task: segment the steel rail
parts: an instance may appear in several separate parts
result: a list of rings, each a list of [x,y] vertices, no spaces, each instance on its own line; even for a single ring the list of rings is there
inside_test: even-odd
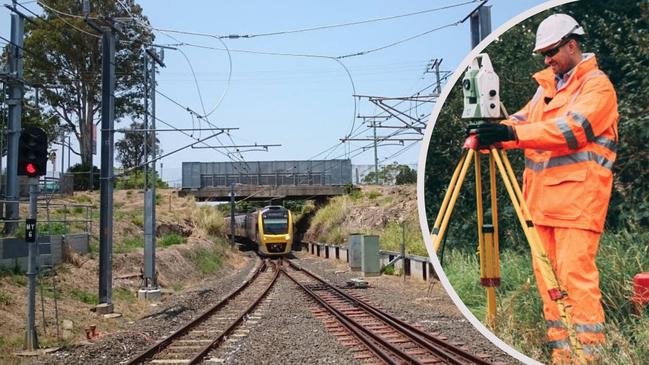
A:
[[[332,290],[346,299],[356,304],[357,306],[366,310],[380,319],[394,327],[420,345],[433,352],[438,356],[442,357],[453,364],[465,364],[469,361],[474,364],[483,365],[491,365],[491,363],[485,360],[475,356],[447,342],[433,336],[395,317],[376,308],[364,301],[350,295],[330,284],[314,273],[290,261],[288,265],[297,270],[302,271],[321,283],[328,286]]]
[[[268,267],[265,261],[264,261],[255,272],[251,278],[244,281],[244,283],[237,289],[222,300],[170,335],[154,344],[146,350],[126,362],[126,365],[133,365],[142,363],[165,348],[177,338],[183,335],[196,326],[215,312],[225,306],[228,302],[239,294],[251,284],[259,275],[263,271]]]
[[[275,273],[271,281],[268,285],[255,301],[249,305],[243,313],[234,321],[215,339],[211,343],[207,345],[195,356],[190,360],[188,364],[191,365],[200,363],[205,356],[214,348],[220,344],[224,339],[228,335],[238,326],[249,313],[253,311],[266,296],[276,282],[280,272],[279,266],[274,263]]]
[[[329,304],[313,291],[301,283],[282,268],[282,272],[297,285],[301,288],[326,309],[342,324],[360,340],[374,353],[387,364],[403,364],[394,359],[389,353],[381,349],[376,343],[387,349],[392,353],[412,364],[422,364],[421,362],[391,344],[379,336],[373,333],[340,311]]]

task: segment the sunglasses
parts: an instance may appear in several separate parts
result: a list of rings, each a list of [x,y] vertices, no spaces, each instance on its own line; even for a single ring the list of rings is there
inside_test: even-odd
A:
[[[539,53],[541,56],[546,57],[552,57],[556,55],[559,51],[561,47],[562,47],[570,41],[570,37],[560,42],[557,46],[553,48]]]

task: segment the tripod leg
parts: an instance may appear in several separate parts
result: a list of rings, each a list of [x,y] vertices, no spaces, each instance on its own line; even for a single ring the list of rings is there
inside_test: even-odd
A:
[[[468,149],[459,162],[456,168],[450,183],[443,202],[437,217],[431,233],[431,238],[434,250],[437,251],[440,245],[452,213],[453,208],[457,200],[461,186],[465,178],[475,151],[471,149]]]
[[[493,265],[493,253],[491,248],[493,244],[493,233],[494,235],[493,225],[484,223],[483,191],[482,186],[482,168],[481,164],[480,153],[476,152],[475,157],[476,201],[477,217],[478,239],[478,246],[480,266],[480,281],[482,286],[485,287],[485,292],[487,300],[487,307],[486,322],[488,326],[493,327],[496,317],[497,311],[496,294],[492,279]]]
[[[500,285],[500,261],[499,254],[498,215],[497,196],[496,173],[495,161],[490,155],[490,192],[492,216],[492,225],[494,230],[493,241],[491,248],[493,255],[492,265],[493,269],[491,274],[494,279],[494,283],[496,287]]]
[[[498,218],[497,211],[496,180],[494,159],[490,154],[489,159],[489,175],[491,210],[491,224],[483,224],[483,230],[484,272],[481,278],[481,285],[485,287],[487,300],[487,324],[491,326],[495,325],[497,313],[496,288],[500,285],[499,256],[498,247],[498,227],[497,222]]]
[[[534,227],[530,214],[519,187],[517,181],[514,177],[513,170],[505,153],[492,147],[490,151],[495,160],[505,185],[531,249],[532,259],[535,260],[539,267],[550,297],[555,301],[559,310],[561,321],[568,332],[572,348],[577,357],[582,364],[586,363],[580,341],[577,338],[576,333],[566,309],[566,306],[563,300],[568,294],[560,289],[559,282],[545,251],[537,231]]]

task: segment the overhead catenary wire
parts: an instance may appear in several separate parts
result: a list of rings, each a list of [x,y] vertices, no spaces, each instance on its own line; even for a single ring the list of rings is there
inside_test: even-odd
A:
[[[200,127],[200,120],[205,120],[210,126],[214,126],[208,119],[209,115],[215,111],[218,107],[229,87],[232,73],[232,60],[229,52],[226,45],[226,50],[228,54],[229,65],[228,84],[216,106],[208,114],[206,111],[200,87],[192,64],[189,58],[182,49],[178,48],[176,49],[180,52],[187,62],[193,77],[195,85],[199,98],[203,114],[196,114],[198,118]],[[237,154],[240,156],[238,158],[228,151],[226,155],[231,161],[238,160],[245,162],[245,159],[241,153]],[[217,137],[216,140],[222,147],[223,145],[222,141]],[[143,25],[153,29],[149,24],[140,23]],[[177,41],[178,41],[175,37],[165,34],[167,36]],[[227,135],[231,138],[230,134]]]
[[[308,32],[351,26],[372,23],[419,15],[431,13],[449,9],[477,2],[478,0],[473,0],[460,3],[419,11],[402,14],[369,19],[351,22],[317,26],[290,30],[261,33],[245,34],[240,35],[236,34],[224,35],[213,35],[216,37],[222,39],[229,39],[252,38],[283,35]],[[198,35],[191,32],[185,32],[182,34],[193,35]]]
[[[346,134],[349,136],[351,136],[352,135],[354,131],[358,131],[359,129],[353,123],[352,126],[350,133]],[[330,148],[334,150],[332,151],[330,150],[326,152],[331,152],[327,155],[333,154],[335,152],[335,148],[339,147],[342,144],[340,143],[339,143],[335,145]],[[350,154],[355,151],[357,151],[358,150],[351,151],[351,149],[348,153]],[[197,113],[196,114],[197,117],[201,115]],[[122,2],[119,3],[123,6]],[[193,119],[194,115],[192,115],[192,117]],[[203,114],[207,114],[209,113],[205,113]],[[204,112],[206,111],[204,110],[203,110]]]
[[[308,55],[310,54],[291,54],[285,53],[281,54],[276,52],[262,52],[265,54],[271,55],[293,56],[306,57],[327,58],[336,60],[345,70],[352,83],[352,86],[355,91],[355,87],[351,74],[345,65],[339,59],[363,55],[378,51],[395,46],[444,28],[457,25],[463,22],[466,18],[466,17],[461,20],[438,27],[422,33],[417,34],[383,46],[367,50],[340,56]],[[182,31],[167,29],[161,29],[153,27],[147,24],[143,24],[151,29],[167,33],[173,32],[177,33],[203,36],[217,38],[215,35],[203,33]],[[354,131],[356,110],[357,108],[356,101],[354,98],[354,117],[352,120],[352,126],[348,135],[349,136]],[[232,50],[235,51],[242,51],[260,54],[262,53],[257,51],[241,50]],[[226,47],[219,50],[226,50],[229,54],[231,50]],[[210,47],[203,46],[204,48],[219,49],[214,47]],[[181,45],[193,45],[188,43],[182,43]],[[125,6],[121,3],[120,1],[120,6]],[[483,0],[481,7],[485,2]]]

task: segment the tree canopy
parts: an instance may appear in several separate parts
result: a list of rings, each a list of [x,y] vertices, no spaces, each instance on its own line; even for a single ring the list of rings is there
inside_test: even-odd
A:
[[[378,172],[378,180],[386,185],[395,185],[414,184],[416,181],[416,170],[413,169],[406,165],[401,165],[396,162],[383,166]],[[372,171],[363,177],[362,183],[367,184],[374,184],[376,180],[375,179],[376,173]]]
[[[57,117],[61,123],[69,128],[79,141],[79,151],[72,150],[81,156],[82,165],[90,166],[92,160],[94,128],[100,120],[101,96],[101,63],[102,59],[101,36],[84,22],[82,15],[82,2],[74,0],[49,0],[41,18],[35,18],[33,23],[27,22],[25,28],[25,79],[42,86],[40,102],[46,112]],[[115,119],[127,116],[136,117],[144,113],[141,100],[143,93],[143,46],[152,42],[153,36],[149,29],[141,24],[149,23],[142,14],[142,8],[131,0],[118,1],[98,0],[91,2],[92,8],[89,17],[99,26],[108,26],[108,18],[120,19],[114,25],[122,30],[117,36],[116,51]]]
[[[128,169],[137,168],[137,170],[141,170],[140,166],[146,161],[145,154],[145,136],[144,132],[128,131],[124,133],[124,137],[115,144],[117,160],[121,162],[123,168]],[[144,123],[133,122],[130,127],[130,130],[140,130],[144,129]],[[159,148],[159,141],[156,137],[156,150],[158,154],[161,152]],[[147,153],[151,155],[150,149]]]
[[[486,48],[496,71],[500,78],[501,98],[510,113],[514,113],[530,99],[537,85],[531,77],[535,72],[544,68],[542,57],[532,55],[536,28],[541,21],[551,14],[561,12],[570,14],[584,27],[587,33],[582,45],[583,51],[595,53],[601,69],[608,75],[617,91],[620,117],[619,130],[618,158],[614,166],[614,190],[607,218],[609,228],[637,225],[649,226],[649,203],[645,202],[649,191],[649,149],[645,146],[649,136],[649,106],[644,97],[649,91],[649,2],[638,0],[626,0],[611,2],[599,0],[571,3],[545,11],[522,22],[509,30]],[[437,120],[428,149],[426,165],[425,197],[427,216],[431,225],[436,216],[451,175],[461,155],[467,121],[460,119],[464,102],[460,83],[454,85]],[[474,177],[467,176],[452,222],[455,229],[465,230],[475,225],[474,188]],[[511,205],[503,191],[499,191],[501,206],[499,214],[506,221],[511,218],[512,226],[517,226]],[[521,172],[523,168],[521,151],[513,151],[508,154],[516,171]],[[461,203],[470,198],[468,205]],[[507,231],[506,235],[515,234]]]

